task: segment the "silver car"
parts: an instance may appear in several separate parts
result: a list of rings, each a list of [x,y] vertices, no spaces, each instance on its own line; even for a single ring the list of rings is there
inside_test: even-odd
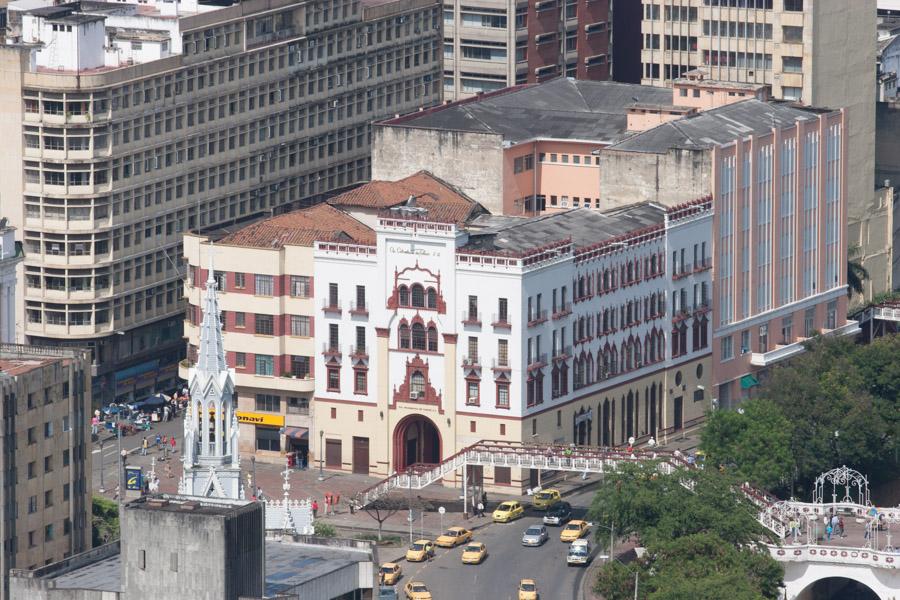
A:
[[[522,539],[522,544],[525,546],[540,546],[548,540],[548,530],[542,525],[532,525],[524,533]]]

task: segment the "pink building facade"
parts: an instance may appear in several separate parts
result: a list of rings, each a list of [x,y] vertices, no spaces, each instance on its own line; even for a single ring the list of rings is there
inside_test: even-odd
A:
[[[803,351],[803,341],[817,334],[840,335],[858,332],[857,323],[847,321],[846,268],[846,112],[821,113],[818,118],[806,120],[712,148],[712,183],[715,208],[713,239],[714,274],[713,291],[714,312],[713,367],[719,405],[727,408],[752,395],[764,369]]]

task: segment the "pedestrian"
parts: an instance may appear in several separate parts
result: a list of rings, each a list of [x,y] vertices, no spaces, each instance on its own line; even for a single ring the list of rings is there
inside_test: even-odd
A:
[[[141,451],[141,455],[146,457],[148,448],[148,443],[147,436],[144,436],[142,440]]]
[[[169,420],[169,416],[170,410],[167,404],[164,408],[164,421],[168,422]]]
[[[482,491],[481,497],[481,501],[484,506],[486,507],[487,505],[487,501],[488,499],[486,491]]]
[[[845,526],[843,517],[841,516],[838,521],[838,533],[841,538],[845,537]]]
[[[477,514],[480,518],[484,516],[484,504],[480,501],[477,506]]]
[[[792,516],[790,519],[788,524],[790,532],[793,538],[793,543],[797,544],[798,538],[798,533],[797,522],[796,518]]]
[[[839,518],[836,514],[833,513],[831,517],[830,524],[834,532],[837,533],[838,530]]]
[[[831,542],[832,537],[833,529],[830,523],[826,526],[825,532],[826,530],[826,539]]]
[[[162,440],[162,445],[164,448],[168,446],[168,435],[163,435]]]
[[[169,445],[172,446],[172,454],[175,454],[175,437],[173,434],[173,436],[169,438]]]
[[[867,520],[865,526],[864,540],[866,540],[870,539],[872,531],[872,527],[873,521],[871,520]]]
[[[168,479],[169,477],[170,479],[174,477],[174,474],[170,463],[167,463],[166,466],[165,473]]]
[[[157,434],[155,440],[155,447],[158,451],[161,441],[161,435],[159,434]]]
[[[312,514],[314,519],[317,518],[317,514],[319,507],[317,500],[314,499],[311,504]]]

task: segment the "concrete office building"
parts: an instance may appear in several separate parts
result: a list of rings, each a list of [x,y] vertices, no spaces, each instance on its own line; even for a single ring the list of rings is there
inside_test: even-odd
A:
[[[0,449],[5,483],[0,489],[0,533],[3,543],[0,553],[0,599],[19,598],[10,593],[8,571],[14,568],[36,568],[87,550],[91,544],[91,454],[89,445],[90,395],[90,355],[82,350],[0,344],[0,393],[4,428],[3,443]]]
[[[352,541],[280,536],[276,539],[265,539],[264,506],[257,502],[170,495],[160,495],[140,499],[125,505],[121,540],[37,569],[16,569],[11,573],[13,597],[17,600],[152,600],[182,598],[197,600],[261,600],[265,598],[327,598],[346,600],[370,596],[374,585],[374,552],[372,543]]]
[[[9,142],[0,171],[0,196],[11,223],[19,228],[26,248],[21,322],[30,343],[89,346],[96,364],[95,395],[104,402],[132,397],[173,384],[181,351],[182,289],[182,233],[270,213],[286,206],[310,204],[369,177],[369,121],[433,104],[440,97],[439,10],[434,0],[245,1],[228,6],[166,1],[104,3],[87,1],[17,11],[22,27],[0,50],[0,106],[5,114],[0,133]]]
[[[0,221],[0,343],[16,343],[20,329],[16,324],[17,311],[16,282],[17,284],[16,268],[24,257],[22,243],[15,240],[15,228],[8,225],[8,220],[3,217]]]
[[[873,77],[876,66],[876,0],[642,0],[644,12],[641,27],[643,38],[643,84],[667,85],[690,70],[700,68],[713,80],[770,85],[772,98],[798,101],[811,106],[848,109],[847,141],[848,185],[848,222],[847,244],[859,246],[861,260],[874,272],[882,270],[892,254],[890,225],[885,218],[883,191],[875,191],[883,183],[875,180],[875,117],[876,87]],[[874,292],[889,291],[890,278],[884,278]]]
[[[517,84],[538,82],[560,76],[596,80],[610,80],[614,69],[611,44],[614,6],[622,3],[611,0],[551,0],[532,2],[516,2],[509,0],[454,0],[443,5],[444,98],[448,100],[456,100]],[[636,21],[630,24],[633,32],[638,25]],[[625,40],[631,32],[625,32]]]

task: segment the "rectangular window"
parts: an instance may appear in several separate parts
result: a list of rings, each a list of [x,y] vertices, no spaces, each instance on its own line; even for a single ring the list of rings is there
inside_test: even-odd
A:
[[[366,310],[366,290],[365,286],[361,285],[356,285],[356,292],[355,305],[353,308],[356,310],[362,311]]]
[[[354,376],[354,392],[357,394],[367,394],[367,371],[360,369],[355,371]]]
[[[254,279],[255,281],[255,295],[262,296],[274,296],[274,278],[270,275],[260,275],[256,274]]]
[[[473,360],[477,360],[478,356],[478,338],[474,336],[468,336],[468,344],[467,346],[469,359]]]
[[[494,467],[494,483],[498,485],[511,485],[511,467]]]
[[[256,375],[265,376],[274,376],[274,358],[270,355],[256,354],[255,359],[255,371]]]
[[[498,349],[497,366],[504,367],[509,366],[508,353],[508,340],[504,339],[498,339]]]
[[[246,353],[242,352],[235,352],[235,364],[236,368],[246,368]]]
[[[496,321],[503,323],[508,323],[508,298],[499,298],[498,303],[498,315]]]
[[[259,335],[274,335],[274,319],[273,315],[261,314],[256,314],[254,319],[255,323],[255,333]]]
[[[331,307],[339,307],[338,287],[338,283],[329,283],[328,306]]]
[[[479,405],[479,383],[476,381],[468,381],[467,384],[467,396],[466,394],[467,402],[466,400],[467,405]]]
[[[290,295],[293,297],[301,297],[306,298],[311,296],[311,279],[307,276],[296,276],[292,275],[290,278]]]
[[[355,331],[356,335],[356,352],[362,354],[366,353],[366,332],[365,327],[361,326],[357,326]]]
[[[792,329],[793,323],[793,316],[789,316],[782,319],[782,344],[789,344],[793,342],[793,333]]]
[[[742,355],[751,352],[750,343],[750,330],[745,330],[741,332],[741,345],[740,352]]]
[[[273,451],[278,452],[281,450],[281,436],[278,429],[258,426],[255,428],[256,438],[256,446],[257,450]]]
[[[725,361],[729,360],[733,358],[733,341],[731,336],[726,336],[721,339],[721,360]]]
[[[825,328],[829,330],[833,330],[837,328],[837,301],[832,301],[827,304],[826,311],[827,311]]]
[[[329,326],[329,330],[328,349],[332,351],[338,351],[340,346],[339,333],[339,325],[335,323],[331,323]]]
[[[255,399],[255,407],[257,411],[280,412],[280,397],[276,395],[266,394],[256,394]]]
[[[244,289],[246,286],[246,277],[245,273],[234,273],[235,281],[235,288],[240,289]]]
[[[311,359],[307,356],[292,355],[291,358],[291,373],[294,377],[301,378],[305,378],[309,377],[311,370]]]
[[[768,324],[763,325],[759,326],[759,336],[758,340],[759,344],[758,351],[764,353],[768,351]]]
[[[804,310],[804,337],[808,338],[813,336],[816,332],[815,327],[815,307]]]
[[[340,391],[340,371],[338,367],[328,367],[327,372],[327,391],[338,392]]]
[[[468,298],[468,321],[478,321],[478,301],[477,296],[469,295]]]
[[[307,337],[311,337],[310,322],[310,317],[302,315],[291,315],[291,336]]]
[[[44,435],[45,439],[50,438],[53,436],[53,421],[49,421],[44,423]]]
[[[509,383],[496,383],[497,395],[497,408],[509,408]]]

